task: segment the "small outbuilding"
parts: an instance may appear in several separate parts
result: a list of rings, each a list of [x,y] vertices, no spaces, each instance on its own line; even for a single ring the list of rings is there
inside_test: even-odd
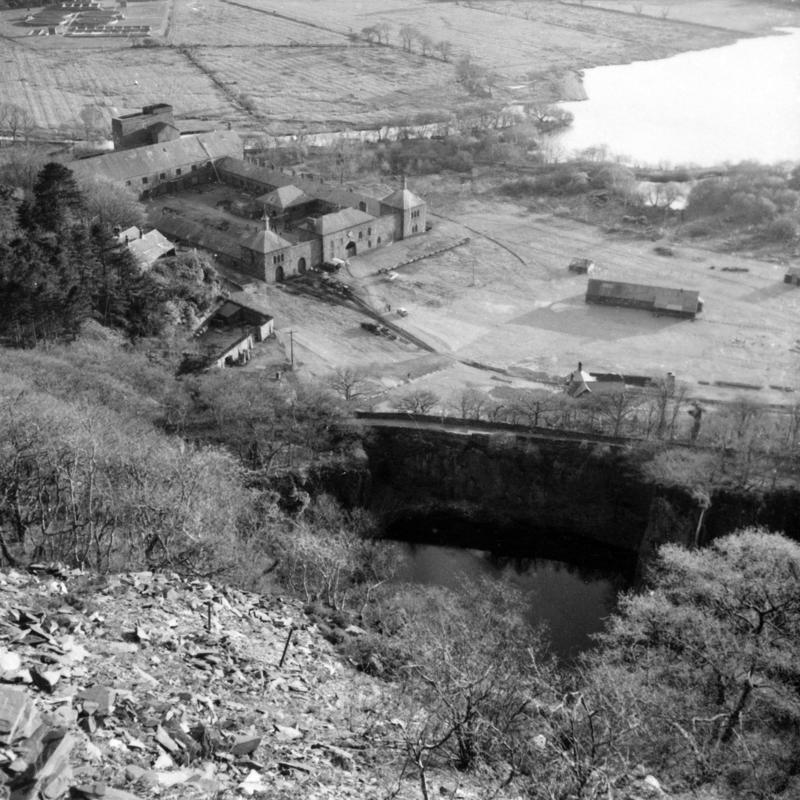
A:
[[[585,258],[575,258],[568,264],[568,271],[578,274],[586,274],[594,271],[595,264],[591,259]]]
[[[784,283],[796,286],[800,286],[800,266],[793,266],[789,267],[784,277]]]
[[[677,288],[595,279],[589,279],[585,299],[585,303],[607,305],[648,310],[661,314],[692,318],[702,311],[703,304],[698,291]]]

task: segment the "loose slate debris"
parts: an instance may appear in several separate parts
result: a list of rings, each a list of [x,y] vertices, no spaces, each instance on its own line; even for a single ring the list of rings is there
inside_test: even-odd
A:
[[[292,796],[334,800],[381,798],[394,783],[395,770],[373,772],[369,766],[376,752],[397,753],[397,729],[376,716],[386,689],[342,664],[334,650],[305,616],[301,604],[165,574],[142,572],[99,577],[55,565],[37,565],[35,569],[0,571],[0,797],[16,800],[161,800]],[[370,743],[353,734],[353,719],[359,715],[368,720]],[[291,630],[290,656],[281,660]],[[397,797],[416,796],[415,785]]]

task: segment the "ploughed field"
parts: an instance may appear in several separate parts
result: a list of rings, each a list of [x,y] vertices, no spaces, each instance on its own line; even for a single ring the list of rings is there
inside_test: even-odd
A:
[[[237,129],[286,135],[306,126],[308,131],[400,124],[456,112],[475,100],[456,79],[455,62],[466,53],[498,75],[493,100],[551,101],[564,98],[558,75],[589,66],[665,56],[678,51],[718,46],[732,39],[728,32],[669,19],[545,1],[460,4],[419,0],[402,5],[386,0],[149,0],[127,4],[125,24],[150,24],[153,34],[146,39],[40,36],[24,23],[26,8],[0,11],[2,101],[20,104],[32,112],[37,133],[80,134],[83,129],[79,114],[84,105],[100,105],[107,113],[131,111],[151,102],[171,102],[181,125],[187,130],[230,123]],[[411,53],[403,49],[402,27],[411,25],[435,42],[447,41],[452,49],[446,62],[437,51],[423,54],[420,41],[413,41]],[[385,26],[388,45],[370,44],[357,35],[369,26]]]

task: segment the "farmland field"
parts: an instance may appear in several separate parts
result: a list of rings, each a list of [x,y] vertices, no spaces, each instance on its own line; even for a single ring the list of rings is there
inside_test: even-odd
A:
[[[80,111],[86,104],[96,104],[108,109],[134,109],[158,99],[168,98],[174,104],[178,118],[202,117],[239,122],[243,116],[209,78],[197,69],[179,51],[165,48],[138,48],[119,52],[90,50],[82,54],[80,59],[65,59],[62,53],[48,53],[24,47],[14,47],[6,51],[3,58],[3,101],[19,104],[32,112],[37,128],[61,132],[81,130]]]
[[[391,49],[365,46],[344,46],[338,49],[292,48],[288,49],[260,48],[198,48],[195,57],[221,81],[233,89],[247,93],[253,102],[266,130],[277,133],[297,131],[298,122],[317,128],[333,128],[378,126],[388,119],[402,119],[403,114],[440,110],[445,91],[454,92],[453,69],[450,65]],[[386,79],[386,75],[402,75],[402,80]]]
[[[548,102],[580,96],[575,75],[583,67],[665,56],[682,50],[717,46],[733,39],[736,33],[676,20],[689,7],[678,5],[674,19],[657,16],[658,0],[647,0],[653,15],[604,10],[595,5],[507,0],[470,3],[381,0],[148,0],[128,4],[125,24],[149,24],[153,31],[147,42],[121,38],[34,36],[24,23],[25,9],[0,11],[0,39],[3,43],[0,89],[2,99],[31,109],[38,133],[76,131],[81,108],[88,103],[125,113],[154,101],[174,105],[178,122],[184,130],[230,123],[237,129],[278,134],[379,126],[453,114],[475,99],[457,82],[454,61],[466,54],[498,75],[491,102]],[[414,40],[409,53],[403,50],[400,29],[409,25],[435,42],[448,42],[452,49],[448,63],[434,53],[422,54],[420,41]],[[705,8],[705,21],[727,8],[746,9],[745,17],[755,26],[760,6],[728,0],[700,0],[692,5],[692,15]],[[359,35],[365,27],[385,25],[384,44],[369,44]],[[783,9],[779,20],[785,22],[790,11]]]
[[[256,12],[230,3],[224,3],[219,0],[175,0],[172,19],[167,39],[170,43],[181,45],[197,44],[223,46],[285,46],[330,44],[340,46],[343,42],[342,35],[274,16]]]

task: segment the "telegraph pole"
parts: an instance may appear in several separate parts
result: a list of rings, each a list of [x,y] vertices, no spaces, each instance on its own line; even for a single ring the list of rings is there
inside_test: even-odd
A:
[[[293,340],[293,330],[289,330],[290,342],[290,363],[293,369],[294,363]]]

